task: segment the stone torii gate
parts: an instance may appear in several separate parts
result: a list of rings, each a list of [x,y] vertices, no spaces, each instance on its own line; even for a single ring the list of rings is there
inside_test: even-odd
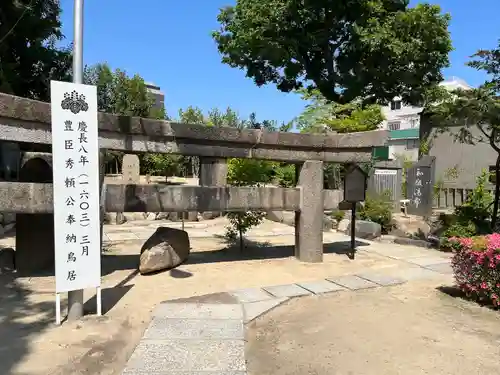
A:
[[[295,230],[295,255],[299,260],[307,262],[321,262],[323,258],[323,211],[337,208],[342,199],[337,191],[323,189],[323,162],[345,163],[370,161],[373,147],[386,145],[389,132],[384,130],[345,134],[302,134],[228,128],[221,128],[99,113],[99,145],[101,149],[118,150],[130,153],[170,153],[199,156],[203,160],[202,165],[229,158],[251,158],[289,162],[297,165],[298,182],[296,188],[244,187],[215,186],[217,179],[205,170],[201,172],[201,186],[122,185],[106,184],[101,204],[106,212],[156,212],[276,210],[296,211]],[[51,119],[50,104],[0,93],[0,140],[37,146],[49,152],[51,141]],[[25,177],[22,182],[0,182],[0,212],[12,212],[21,215],[47,215],[53,212],[52,184],[42,180],[29,180]],[[39,258],[39,262],[53,252],[53,232],[38,229],[34,226],[22,226],[17,228],[17,253],[29,252]],[[21,239],[27,236],[31,239],[27,244]],[[37,249],[27,248],[36,243]]]

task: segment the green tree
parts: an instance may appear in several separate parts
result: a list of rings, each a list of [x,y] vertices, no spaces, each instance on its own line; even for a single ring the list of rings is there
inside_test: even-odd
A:
[[[338,133],[345,133],[376,130],[385,118],[382,113],[381,107],[376,104],[364,105],[360,99],[344,104],[340,104],[326,100],[318,90],[314,89],[310,93],[305,90],[300,90],[304,100],[310,101],[303,113],[297,117],[297,125],[301,132],[308,133],[323,133],[329,131],[334,131]]]
[[[237,0],[235,6],[229,6],[221,10],[217,18],[221,29],[212,33],[224,63],[245,70],[248,77],[252,78],[258,86],[270,83],[275,83],[280,91],[288,92],[307,86],[308,89],[317,88],[327,100],[342,104],[346,104],[359,97],[372,100],[389,101],[398,93],[408,103],[420,103],[426,88],[442,80],[441,70],[449,65],[448,55],[452,48],[448,27],[450,16],[442,13],[438,5],[420,4],[413,8],[409,8],[409,0],[327,0],[307,1],[285,0]]]
[[[228,184],[232,186],[259,186],[272,182],[273,170],[276,164],[265,161],[252,159],[235,159],[228,159]],[[230,223],[226,230],[226,237],[234,241],[239,236],[240,250],[244,248],[243,236],[250,228],[261,223],[265,216],[265,212],[253,211],[245,212],[229,212],[227,216]]]
[[[201,109],[197,107],[189,106],[184,110],[179,108],[179,118],[181,123],[190,124],[207,124],[207,120],[205,118]],[[199,176],[199,172],[200,164],[199,157],[195,156],[183,156],[179,159],[185,170],[191,170],[192,176]]]
[[[153,107],[153,98],[149,93],[142,77],[137,74],[131,77],[123,70],[117,69],[113,71],[107,63],[101,63],[84,68],[84,83],[97,86],[98,107],[100,111],[120,115],[162,119],[166,117],[164,109],[158,110]],[[167,154],[140,154],[141,165],[145,172],[150,174],[165,173],[172,170],[172,165],[175,165],[175,157]],[[120,167],[123,153],[118,151],[105,151],[105,162],[108,164],[114,164],[118,174]]]
[[[453,133],[458,141],[469,144],[486,143],[497,153],[495,168],[495,195],[491,223],[492,230],[496,228],[500,196],[500,40],[498,47],[492,50],[479,50],[467,65],[485,72],[489,79],[477,88],[468,90],[458,90],[452,93],[447,100],[442,101],[431,108],[431,121],[436,127],[436,134],[448,131]]]
[[[0,6],[0,91],[19,96],[45,101],[50,101],[50,80],[60,80],[65,81],[70,78],[72,57],[69,49],[55,47],[63,38],[60,17],[61,11],[59,1],[55,0],[2,0]]]

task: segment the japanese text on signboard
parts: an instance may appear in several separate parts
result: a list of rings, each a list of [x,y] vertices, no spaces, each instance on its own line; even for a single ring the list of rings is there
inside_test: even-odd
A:
[[[54,188],[54,214],[56,258],[56,290],[60,292],[98,286],[100,285],[100,256],[99,187],[98,183],[99,159],[97,133],[97,100],[95,87],[76,84],[51,81],[53,142]]]

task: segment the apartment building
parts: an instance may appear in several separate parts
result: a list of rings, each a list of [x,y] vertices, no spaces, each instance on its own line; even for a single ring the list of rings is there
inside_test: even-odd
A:
[[[404,157],[409,160],[418,161],[420,141],[419,140],[419,132],[422,108],[404,104],[400,98],[396,97],[391,103],[382,109],[384,115],[386,119],[382,124],[382,128],[390,130],[389,149],[389,156],[392,160],[398,157]],[[463,80],[457,77],[451,77],[450,79],[443,81],[440,85],[451,91],[458,89],[469,89],[472,87]]]
[[[145,84],[148,92],[151,94],[154,99],[154,102],[153,107],[157,108],[158,109],[164,109],[165,105],[165,94],[161,91],[160,87],[155,84],[151,82],[146,82]]]

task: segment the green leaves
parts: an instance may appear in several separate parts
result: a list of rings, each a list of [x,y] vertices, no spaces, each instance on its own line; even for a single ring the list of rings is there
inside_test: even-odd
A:
[[[62,41],[59,0],[19,1],[3,0],[0,4],[0,91],[19,96],[45,101],[50,101],[50,80],[69,80],[71,72],[71,53],[69,49],[56,47],[57,42]]]
[[[317,89],[310,92],[304,92],[302,89],[303,98],[312,101],[307,105],[305,110],[297,119],[298,128],[303,132],[308,133],[319,133],[327,131],[335,131],[339,133],[344,133],[374,130],[378,128],[380,124],[384,119],[380,106],[375,104],[363,106],[362,101],[358,99],[346,104],[341,104],[327,101]]]
[[[423,4],[408,9],[408,0],[321,0],[311,1],[281,0],[238,0],[235,6],[222,9],[218,17],[221,28],[212,33],[225,64],[245,70],[258,86],[273,82],[279,90],[286,92],[302,88],[317,89],[327,100],[345,104],[359,97],[365,99],[374,97],[381,102],[389,101],[396,95],[401,95],[404,101],[416,104],[422,102],[425,89],[442,80],[441,69],[449,65],[448,54],[452,49],[448,29],[449,16],[440,14],[440,7]]]

